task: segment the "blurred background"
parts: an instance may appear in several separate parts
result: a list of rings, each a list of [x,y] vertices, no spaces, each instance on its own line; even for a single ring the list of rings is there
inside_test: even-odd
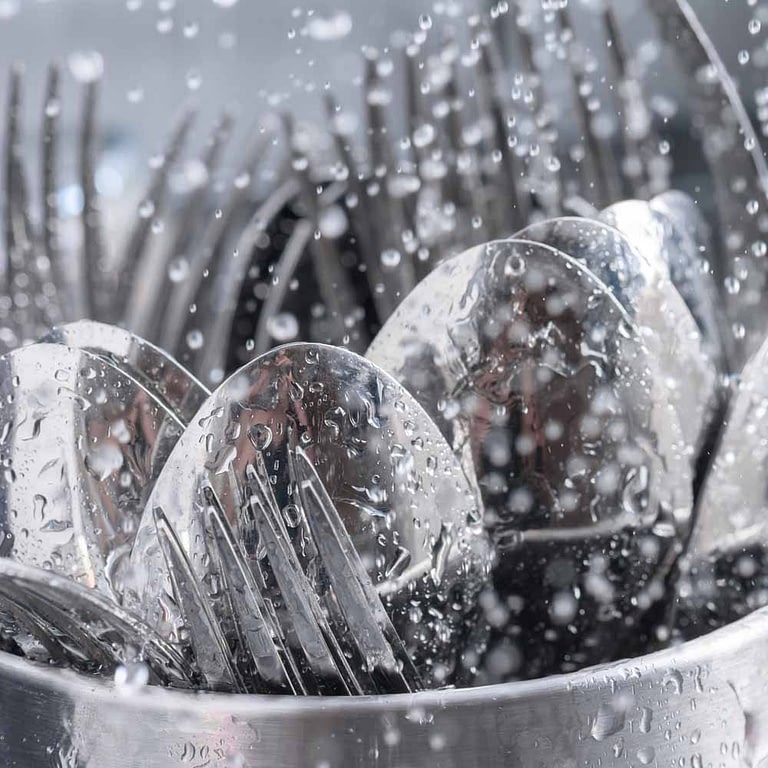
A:
[[[544,168],[548,157],[537,137],[555,127],[557,156],[544,175],[558,174],[560,160],[578,213],[626,195],[621,190],[600,200],[600,183],[590,185],[584,156],[602,149],[608,159],[621,152],[621,133],[640,131],[650,153],[650,175],[664,190],[670,180],[658,169],[672,164],[672,186],[691,192],[717,230],[712,171],[707,165],[689,113],[699,88],[719,78],[710,66],[686,74],[687,63],[665,43],[659,20],[671,7],[660,0],[323,0],[309,5],[260,0],[0,0],[0,68],[16,73],[20,106],[6,110],[22,170],[16,183],[22,238],[45,229],[43,194],[47,177],[58,218],[55,235],[62,253],[59,279],[80,302],[89,274],[106,300],[95,314],[162,343],[200,375],[223,375],[223,366],[189,359],[188,338],[198,339],[203,319],[221,325],[219,342],[210,333],[205,347],[232,342],[229,370],[253,356],[253,329],[296,216],[315,217],[303,191],[297,210],[294,191],[278,207],[274,227],[251,242],[247,222],[259,229],[258,211],[287,177],[306,175],[311,186],[345,181],[334,173],[348,149],[356,169],[375,185],[382,168],[398,192],[385,217],[360,213],[362,229],[377,229],[374,256],[426,247],[424,263],[472,243],[511,234],[522,224],[506,213],[482,219],[512,201],[498,171],[502,157],[529,153]],[[757,0],[691,0],[765,141],[768,123],[768,4]],[[457,102],[463,102],[457,145],[480,149],[481,182],[458,207],[463,221],[450,230],[454,210],[432,205],[430,187],[414,177],[413,150],[430,146]],[[317,222],[314,239],[345,240],[350,212],[331,205],[331,229]],[[168,147],[168,136],[191,105],[197,115],[178,153]],[[206,161],[213,129],[224,113],[233,119],[215,163]],[[250,149],[261,135],[266,151],[256,173],[245,172]],[[713,133],[711,113],[706,128],[709,144],[740,143],[739,133]],[[48,101],[45,88],[51,63],[62,73],[58,94]],[[57,123],[53,135],[46,176],[43,125]],[[292,312],[307,314],[303,292],[291,288]],[[344,116],[344,130],[325,114],[324,97]],[[493,27],[493,65],[482,59],[491,48],[482,39],[486,23]],[[0,82],[0,99],[11,105],[13,77]],[[359,301],[377,329],[372,294]],[[343,267],[360,279],[356,248]],[[169,332],[164,303],[182,319]],[[496,115],[488,100],[489,84],[503,107]],[[251,261],[237,262],[243,232]],[[417,126],[415,101],[432,113]],[[332,124],[348,147],[340,151],[328,129]],[[14,217],[6,194],[0,196],[8,225]],[[95,98],[95,125],[85,118],[91,98]],[[233,327],[221,309],[225,305],[238,313]],[[414,226],[400,226],[405,205]],[[418,173],[433,172],[437,164],[418,164]],[[540,98],[534,120],[526,116],[530,105]],[[492,151],[496,133],[507,147]],[[366,132],[374,112],[381,126]],[[164,299],[174,285],[176,303]],[[82,316],[81,306],[63,317]],[[582,141],[587,122],[592,136]]]
[[[223,108],[233,110],[241,132],[251,131],[257,118],[270,110],[288,108],[301,119],[320,119],[320,93],[328,83],[340,102],[354,111],[363,104],[360,92],[361,50],[364,46],[396,50],[406,33],[439,21],[442,29],[452,16],[464,18],[467,5],[488,11],[490,5],[456,0],[324,0],[307,4],[269,0],[0,0],[0,66],[22,63],[25,70],[25,124],[27,140],[37,146],[45,78],[48,62],[57,61],[67,74],[62,84],[62,145],[76,128],[81,97],[77,82],[103,76],[98,118],[110,169],[97,179],[103,195],[114,196],[131,187],[136,174],[144,171],[147,158],[160,147],[174,117],[186,102],[194,101],[201,107],[198,140]],[[768,62],[768,7],[758,7],[756,0],[692,0],[730,71],[737,77],[746,105],[754,112]],[[631,33],[630,45],[638,51],[654,34],[653,24],[637,0],[623,0],[615,5]],[[654,64],[647,76],[657,81],[653,88],[667,89],[673,99],[678,85],[673,72]],[[594,0],[571,0],[570,8],[585,11],[574,15],[588,37]],[[64,152],[62,173],[67,176],[67,156]],[[237,152],[237,140],[230,145]]]

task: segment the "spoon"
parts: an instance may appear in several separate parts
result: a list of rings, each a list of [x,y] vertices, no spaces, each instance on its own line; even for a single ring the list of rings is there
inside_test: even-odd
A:
[[[671,281],[687,305],[699,328],[704,355],[712,361],[720,372],[727,372],[732,369],[734,354],[733,333],[729,330],[722,299],[715,283],[713,267],[706,259],[712,248],[706,225],[696,204],[687,194],[670,190],[650,200],[625,200],[611,206],[601,213],[601,219],[622,232],[659,274],[663,273],[665,279]]]
[[[710,228],[696,202],[685,193],[675,190],[670,190],[651,199],[648,204],[655,214],[661,218],[670,247],[663,249],[662,254],[667,261],[671,279],[686,302],[698,324],[710,355],[717,361],[720,369],[727,372],[734,369],[734,337],[725,312],[721,293],[715,279],[715,253]]]
[[[0,527],[3,535],[0,554],[26,564],[46,568],[110,595],[113,580],[131,545],[141,510],[153,483],[183,429],[181,422],[136,381],[100,356],[61,345],[42,343],[21,348],[0,357],[0,460],[4,468],[0,482]]]
[[[494,634],[480,678],[487,682],[544,675],[616,658],[641,634],[643,617],[661,596],[662,581],[679,551],[679,539],[686,533],[692,504],[690,469],[677,413],[669,402],[655,362],[634,324],[610,290],[580,262],[545,244],[511,240],[488,243],[443,262],[406,298],[372,343],[367,356],[398,379],[434,418],[467,467],[477,475],[485,507],[485,520],[496,548],[493,588],[481,600]]]
[[[668,246],[662,232],[630,225],[628,236],[605,224],[587,219],[566,217],[535,224],[515,235],[520,239],[543,243],[559,250],[583,264],[610,289],[635,325],[650,353],[658,362],[671,402],[677,411],[681,427],[693,462],[700,453],[708,439],[719,401],[719,380],[717,367],[706,351],[701,334],[691,313],[670,279],[661,254]],[[636,221],[622,203],[610,209],[609,220],[616,219],[621,224]]]
[[[209,584],[218,558],[207,556],[204,512],[215,500],[265,599],[267,617],[279,636],[286,626],[285,642],[297,666],[310,667],[308,688],[328,692],[381,692],[377,679],[405,678],[409,687],[421,684],[402,665],[407,657],[426,682],[448,682],[458,671],[466,618],[487,572],[489,554],[473,489],[438,429],[408,393],[382,370],[350,351],[314,344],[282,346],[254,360],[221,385],[195,416],[169,458],[147,504],[131,555],[134,582],[126,592],[126,601],[142,608],[149,624],[170,640],[178,636],[178,612],[168,606],[168,569],[177,571],[183,558],[197,585]],[[158,542],[158,509],[167,540],[174,536],[181,550],[167,569]],[[215,601],[207,621],[208,634],[228,608]]]
[[[768,464],[768,390],[765,373],[768,366],[768,339],[744,368],[736,384],[717,449],[697,504],[695,520],[679,570],[673,623],[686,640],[737,619],[765,604],[768,593],[768,571],[766,567],[766,542],[768,538],[768,522],[765,515],[765,475]]]
[[[768,322],[768,298],[764,231],[761,202],[768,191],[768,167],[751,118],[739,94],[739,89],[698,17],[690,0],[648,0],[648,7],[658,19],[661,36],[682,61],[695,117],[694,123],[708,167],[717,209],[718,234],[722,245],[720,263],[715,265],[716,274],[736,288],[723,293],[725,312],[730,322],[728,330],[733,337],[733,369],[738,371],[762,344]],[[701,77],[703,71],[712,76]]]
[[[179,419],[186,425],[210,393],[207,389],[173,358],[164,351],[124,329],[91,320],[82,320],[55,327],[42,341],[84,350],[104,358],[137,381]]]

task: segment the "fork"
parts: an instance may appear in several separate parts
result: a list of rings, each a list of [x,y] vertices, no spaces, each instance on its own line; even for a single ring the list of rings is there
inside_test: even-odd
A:
[[[56,201],[57,167],[62,148],[58,139],[60,72],[51,66],[43,109],[42,226],[35,225],[20,144],[22,72],[15,67],[10,76],[5,150],[6,250],[1,272],[3,285],[19,302],[2,316],[6,326],[1,343],[7,347],[35,338],[52,323],[89,317],[120,322],[164,347],[210,385],[234,366],[248,361],[273,341],[260,315],[281,310],[274,304],[249,306],[253,265],[260,281],[278,274],[286,299],[295,276],[316,273],[332,323],[319,340],[360,346],[380,326],[417,279],[442,259],[475,243],[510,234],[532,218],[570,213],[589,215],[626,194],[647,199],[669,187],[670,168],[616,1],[611,0],[592,16],[606,45],[607,63],[618,81],[612,101],[627,127],[608,139],[597,127],[601,114],[592,74],[595,59],[568,9],[531,15],[496,8],[488,17],[469,17],[465,32],[447,29],[438,44],[421,30],[404,47],[395,71],[405,80],[406,158],[401,161],[392,151],[387,107],[380,97],[390,89],[382,56],[366,51],[364,83],[368,144],[363,154],[339,128],[339,108],[330,92],[323,95],[338,165],[345,170],[335,186],[340,193],[313,197],[313,185],[330,186],[327,166],[297,152],[293,122],[266,116],[239,163],[218,215],[213,215],[212,183],[232,130],[232,117],[224,113],[214,126],[200,159],[208,178],[182,200],[165,243],[148,235],[153,218],[169,215],[169,178],[182,157],[195,116],[192,109],[183,109],[144,194],[153,215],[139,215],[127,241],[109,253],[95,184],[98,82],[85,85],[80,120],[78,158],[85,207],[81,215],[83,247],[68,254],[56,238],[62,220]],[[679,42],[680,57],[690,75],[713,62],[718,80],[703,85],[692,78],[698,107],[718,136],[734,149],[732,162],[710,141],[703,142],[713,173],[723,234],[736,228],[748,245],[762,239],[756,217],[745,216],[746,193],[723,184],[736,166],[746,189],[765,188],[768,172],[733,84],[686,0],[648,0],[646,7],[661,20],[660,35]],[[746,265],[755,277],[755,287],[728,297],[730,321],[750,327],[744,345],[753,345],[752,324],[744,310],[763,273],[758,261],[728,246],[729,265],[715,268],[722,278]],[[580,133],[573,144],[565,132],[565,121],[552,113],[547,86],[559,58]],[[345,234],[307,238],[332,205],[341,207],[349,225]],[[335,260],[350,243],[356,250],[363,280],[322,269],[331,254]],[[281,168],[265,196],[254,196],[247,181],[261,176],[273,151],[276,145]],[[297,217],[307,223],[283,254],[280,246],[259,245]],[[169,280],[168,269],[185,256],[185,278]],[[356,335],[344,332],[348,320],[356,326]],[[252,343],[258,325],[259,349]],[[203,332],[208,344],[194,342]],[[566,159],[572,149],[580,161]]]
[[[186,688],[196,687],[197,678],[194,669],[183,656],[139,619],[96,591],[39,568],[0,558],[0,604],[5,611],[43,646],[52,660],[93,672],[112,673],[119,665],[139,660],[147,662],[152,682]]]
[[[301,550],[315,552],[313,567],[326,573],[328,582],[323,588],[314,580],[290,536],[272,490],[262,453],[244,470],[244,502],[240,526],[258,536],[260,556],[249,558],[234,536],[215,491],[209,484],[201,487],[205,510],[202,517],[207,547],[222,587],[213,591],[196,576],[172,526],[160,507],[154,510],[156,531],[201,678],[209,689],[242,692],[282,692],[296,695],[407,692],[419,689],[423,684],[382,604],[381,597],[364,568],[333,503],[305,452],[296,445],[289,454],[290,469],[305,540]]]

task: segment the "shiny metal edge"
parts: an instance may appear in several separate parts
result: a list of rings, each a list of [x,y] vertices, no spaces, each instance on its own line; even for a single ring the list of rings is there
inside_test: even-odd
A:
[[[77,766],[185,766],[195,754],[212,766],[396,766],[466,766],[547,765],[618,764],[621,757],[631,765],[666,764],[685,756],[689,765],[768,766],[768,668],[764,663],[768,631],[768,609],[762,609],[736,623],[678,647],[564,676],[471,689],[435,691],[379,697],[325,698],[183,693],[150,688],[127,694],[109,683],[62,670],[45,669],[9,655],[0,655],[0,720],[6,737],[0,741],[0,761],[5,767],[49,765],[51,749]]]

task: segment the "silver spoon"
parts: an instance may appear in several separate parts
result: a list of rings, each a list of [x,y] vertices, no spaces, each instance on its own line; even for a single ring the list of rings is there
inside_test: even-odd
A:
[[[188,423],[211,392],[172,357],[159,348],[124,329],[91,320],[81,320],[55,327],[42,341],[84,350],[104,358],[139,382],[183,423]]]
[[[90,587],[97,587],[109,595],[115,573],[133,541],[140,514],[152,484],[185,426],[136,381],[103,358],[61,345],[40,343],[15,350],[0,358],[0,460],[4,469],[0,481],[0,526],[3,536],[0,554],[30,565],[47,568]]]
[[[739,94],[738,87],[721,58],[689,0],[648,0],[648,7],[658,18],[659,32],[683,63],[697,125],[702,127],[701,146],[709,168],[718,216],[718,232],[722,245],[721,262],[713,265],[717,276],[734,284],[735,290],[724,293],[725,311],[731,323],[730,331],[733,336],[733,368],[738,371],[763,342],[768,316],[768,297],[762,207],[768,187],[768,167],[751,119]],[[711,73],[710,77],[701,77],[702,72]]]
[[[676,597],[674,624],[686,638],[698,635],[736,619],[765,604],[768,593],[766,562],[766,542],[768,538],[768,522],[766,518],[766,469],[768,465],[768,389],[765,373],[768,368],[768,339],[742,370],[735,388],[718,446],[697,505],[695,521],[680,568],[680,575],[675,585]]]
[[[167,574],[157,536],[157,510],[161,510],[198,584],[209,583],[217,560],[207,556],[204,513],[213,495],[274,614],[266,619],[289,628],[286,642],[294,658],[310,667],[310,686],[330,677],[333,692],[364,692],[377,686],[370,676],[399,674],[383,657],[403,657],[393,645],[393,630],[401,638],[420,675],[443,682],[455,674],[464,622],[487,570],[489,554],[472,488],[438,430],[409,394],[385,373],[352,352],[321,345],[299,344],[279,348],[253,361],[217,389],[190,424],[169,459],[147,505],[132,554],[134,584],[125,599],[144,608],[149,622],[167,637],[175,637],[177,627],[159,620],[167,611]],[[348,670],[337,645],[349,647],[366,662]],[[213,606],[213,621],[219,620],[224,610],[220,603]],[[360,621],[369,625],[367,634],[351,631]],[[371,596],[374,589],[383,603],[386,617]],[[345,625],[346,637],[334,629]]]
[[[617,223],[618,229],[587,219],[566,217],[555,219],[531,226],[516,235],[520,239],[543,243],[559,250],[583,264],[610,289],[633,322],[652,356],[657,360],[668,391],[669,399],[678,412],[680,424],[694,463],[708,440],[712,422],[718,413],[719,395],[719,372],[714,360],[709,356],[694,318],[670,279],[661,254],[670,245],[660,230],[631,225],[635,220],[624,202],[609,209],[606,218]],[[619,231],[625,224],[628,232]]]
[[[723,371],[733,371],[735,355],[733,329],[729,328],[721,291],[716,282],[716,263],[717,253],[714,247],[711,229],[697,203],[685,193],[675,190],[670,190],[651,199],[648,204],[664,221],[668,238],[675,245],[664,252],[672,280],[688,305],[698,324],[712,357],[718,361]]]
[[[701,333],[704,356],[709,358],[721,372],[731,371],[734,354],[734,339],[723,309],[723,300],[715,283],[713,266],[708,260],[713,252],[707,227],[695,202],[686,193],[670,191],[649,200],[625,200],[611,206],[601,213],[601,219],[621,231],[645,258],[652,263],[659,272],[663,270],[684,300],[695,320]]]
[[[611,291],[580,263],[547,245],[510,240],[479,246],[444,262],[417,286],[384,326],[367,353],[370,359],[396,376],[434,418],[467,465],[477,473],[485,505],[485,517],[496,547],[495,590],[484,597],[483,606],[496,635],[484,662],[485,681],[538,676],[616,657],[640,631],[644,614],[661,596],[661,583],[679,550],[679,538],[686,533],[691,507],[691,475],[677,414],[667,399],[664,384],[639,333]]]

